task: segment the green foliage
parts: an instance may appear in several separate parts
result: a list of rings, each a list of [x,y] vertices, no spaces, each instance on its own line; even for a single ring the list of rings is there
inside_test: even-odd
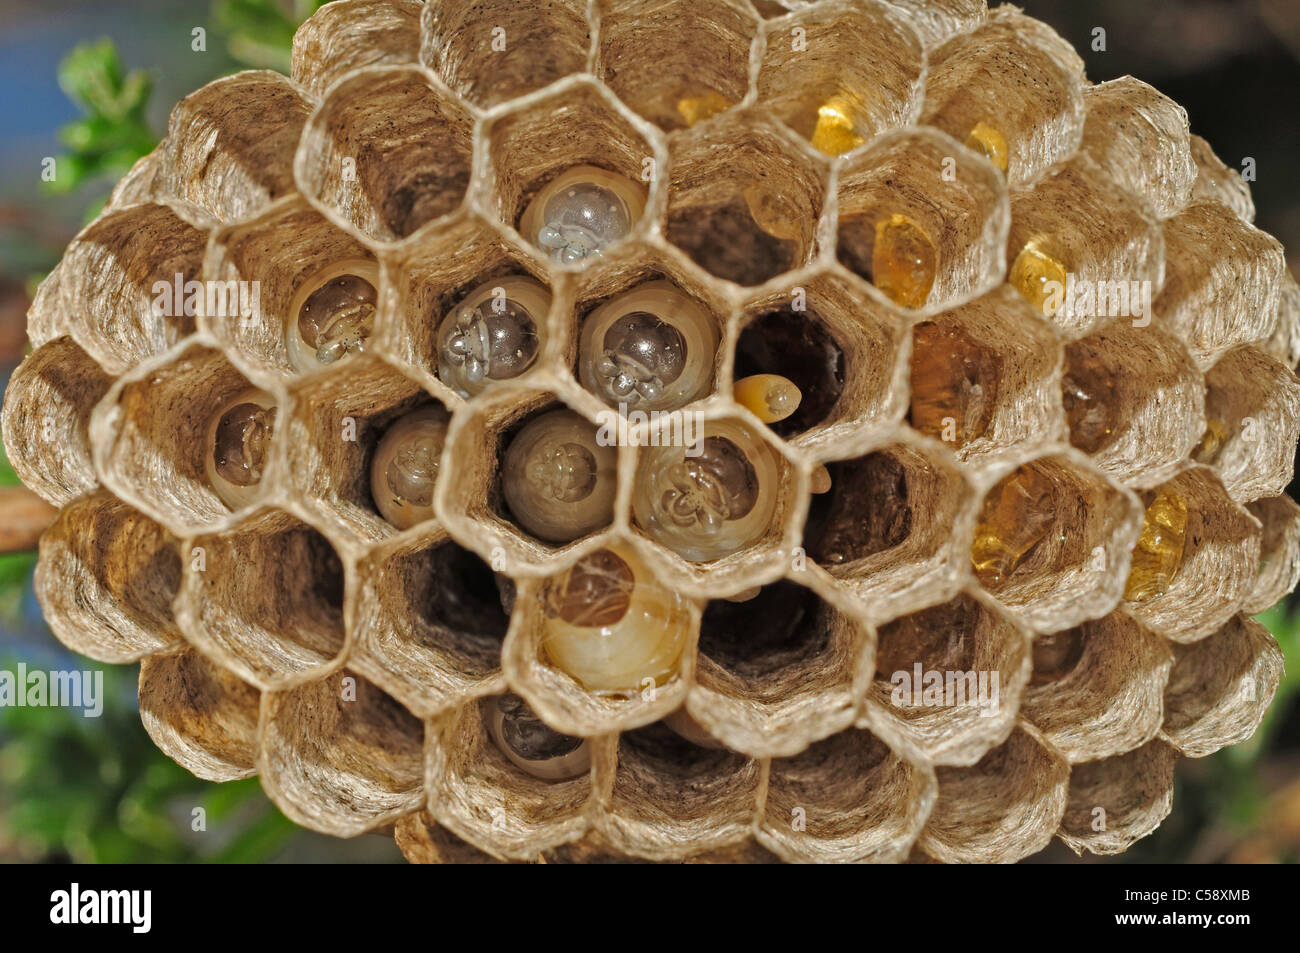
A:
[[[35,565],[36,558],[34,553],[0,554],[0,623],[16,619],[20,612],[22,598],[26,583]],[[14,486],[20,483],[9,461],[2,443],[0,443],[0,486]]]
[[[46,185],[52,192],[65,193],[73,191],[85,183],[103,177],[119,177],[155,146],[157,138],[149,127],[145,114],[153,86],[152,77],[144,70],[125,72],[118,52],[111,40],[103,39],[76,46],[61,62],[58,72],[59,83],[66,94],[84,113],[83,117],[62,127],[58,136],[68,151],[57,158],[57,177]]]
[[[0,732],[7,740],[0,752],[0,786],[6,793],[6,806],[0,817],[0,842],[9,841],[21,857],[39,859],[63,856],[86,863],[175,862],[258,862],[272,859],[296,834],[298,829],[265,799],[255,779],[218,785],[198,779],[160,753],[145,732],[132,702],[136,668],[87,666],[103,673],[105,700],[102,716],[89,719],[79,710],[53,707],[0,709]],[[201,807],[206,813],[206,831],[191,831],[192,810]],[[13,671],[17,664],[7,660],[0,667]]]
[[[213,7],[214,21],[218,29],[226,35],[228,51],[234,58],[249,66],[274,69],[287,74],[290,68],[291,43],[298,25],[324,4],[325,0],[295,0],[290,4],[269,0],[215,0]]]

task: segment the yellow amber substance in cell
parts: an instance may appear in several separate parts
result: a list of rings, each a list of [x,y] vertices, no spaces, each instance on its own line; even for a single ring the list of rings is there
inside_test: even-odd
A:
[[[1202,464],[1211,464],[1216,461],[1228,438],[1227,428],[1221,421],[1210,418],[1207,422],[1207,427],[1198,446],[1193,453],[1193,458]]]
[[[1015,259],[1009,274],[1009,282],[1021,295],[1045,315],[1053,316],[1063,300],[1067,273],[1065,265],[1046,250],[1045,243],[1038,238],[1027,243]]]
[[[989,350],[980,346],[967,334],[959,329],[942,327],[932,322],[925,322],[914,327],[911,369],[911,393],[910,424],[919,431],[960,448],[980,436],[987,430],[995,405],[1000,362]]]
[[[1131,569],[1125,591],[1125,599],[1134,602],[1143,602],[1166,592],[1172,583],[1183,561],[1188,520],[1187,503],[1176,493],[1166,489],[1158,494],[1147,509],[1145,522],[1141,534],[1133,552]]]
[[[693,126],[724,111],[734,104],[715,90],[699,96],[683,97],[677,101],[677,111],[688,126]]]
[[[937,272],[937,249],[927,233],[915,222],[903,214],[895,213],[877,223],[872,262],[872,280],[876,287],[896,303],[906,308],[918,308],[924,305],[928,297]]]
[[[1046,475],[1030,467],[1021,467],[1004,478],[990,490],[984,499],[971,552],[972,563],[982,584],[994,588],[1004,584],[1029,553],[1049,533],[1055,518],[1054,484]]]
[[[966,146],[984,155],[1000,170],[1005,173],[1008,168],[1009,152],[1005,137],[995,128],[983,122],[977,122],[969,134],[965,142]]]
[[[736,402],[745,407],[766,424],[786,419],[796,411],[801,402],[802,396],[798,386],[787,378],[774,374],[758,374],[741,379],[733,384],[733,395]]]
[[[828,155],[837,156],[847,152],[862,144],[866,140],[855,132],[852,106],[844,97],[834,97],[817,108],[817,120],[810,138],[811,144],[820,151]]]

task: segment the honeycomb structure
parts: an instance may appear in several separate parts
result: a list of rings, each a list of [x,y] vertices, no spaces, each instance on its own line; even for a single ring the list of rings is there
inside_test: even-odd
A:
[[[259,778],[269,796],[295,822],[337,836],[390,830],[411,861],[1017,861],[1058,838],[1075,850],[1115,854],[1152,831],[1171,809],[1174,764],[1249,738],[1275,691],[1283,660],[1271,635],[1253,619],[1300,578],[1300,509],[1285,496],[1300,424],[1300,295],[1276,240],[1255,228],[1248,187],[1188,130],[1183,108],[1133,77],[1092,85],[1077,54],[1046,25],[983,0],[677,0],[444,1],[338,0],[308,19],[295,36],[291,77],[255,70],[212,82],[177,105],[162,145],[136,165],[40,289],[29,316],[33,352],[11,379],[3,434],[19,476],[62,513],[41,542],[36,588],[52,629],[67,646],[106,663],[140,662],[140,716],[159,748],[203,779]],[[779,459],[779,498],[769,526],[754,543],[724,558],[692,563],[652,541],[631,518],[640,446],[619,445],[615,513],[608,527],[565,545],[530,537],[502,507],[500,463],[504,439],[543,409],[566,407],[598,424],[605,405],[580,384],[576,364],[583,320],[606,300],[648,281],[666,281],[701,305],[719,332],[711,392],[688,409],[748,427]],[[543,589],[581,558],[613,544],[631,546],[662,584],[689,599],[690,643],[674,677],[647,692],[596,695],[550,664],[541,648]],[[467,400],[438,377],[437,322],[468,290],[504,275],[529,275],[552,291],[535,365]],[[552,177],[587,163],[647,185],[646,209],[626,239],[575,265],[556,264],[516,229],[528,201]],[[296,371],[284,334],[290,303],[310,275],[343,258],[377,263],[378,305],[370,348],[304,374]],[[959,446],[909,426],[914,330],[923,323],[966,335],[988,373],[981,432]],[[375,510],[366,479],[376,441],[399,415],[431,403],[452,414],[429,521],[399,532]],[[764,360],[761,336],[776,327],[833,345],[839,364],[818,419],[769,428],[731,398],[733,381],[752,371],[799,374]],[[1044,316],[1006,281],[1015,254],[1045,233],[1081,280],[1150,280],[1153,319]],[[253,503],[232,511],[205,479],[203,433],[211,409],[252,388],[273,400],[277,424]],[[1042,539],[1002,586],[982,586],[969,557],[985,495],[1018,470],[1050,485]],[[570,780],[542,780],[516,769],[487,736],[485,707],[506,690],[519,694],[552,729],[591,740],[591,770]],[[870,281],[871,226],[899,212],[934,239],[938,266],[924,307],[902,309]],[[1152,494],[1174,489],[1190,511],[1182,567],[1165,593],[1127,603],[1124,584]],[[1001,692],[986,707],[897,705],[887,676],[913,667],[997,673]],[[261,310],[252,318],[157,314],[154,282],[258,282]],[[1102,385],[1118,431],[1092,454],[1071,445],[1061,386],[1076,370]],[[777,239],[752,247],[719,238],[717,211],[759,186]],[[857,95],[852,148],[835,157],[815,148],[817,104],[844,89]],[[1006,139],[1007,171],[965,142],[976,122],[991,122]],[[1209,464],[1196,456],[1211,420],[1225,436]],[[708,116],[681,107],[708,96]]]

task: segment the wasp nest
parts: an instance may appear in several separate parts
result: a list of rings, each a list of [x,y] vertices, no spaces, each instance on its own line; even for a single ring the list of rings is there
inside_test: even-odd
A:
[[[1250,618],[1293,587],[1300,571],[1300,510],[1284,496],[1300,423],[1300,297],[1277,241],[1253,227],[1249,190],[1189,129],[1181,107],[1134,78],[1091,85],[1075,52],[1044,24],[980,0],[595,2],[345,0],[325,6],[297,32],[291,76],[249,71],[211,83],[178,104],[161,146],[133,169],[41,288],[29,319],[34,351],[13,378],[4,407],[5,440],[26,483],[63,511],[41,543],[37,588],[53,630],[69,647],[106,662],[141,661],[141,717],[158,746],[200,777],[258,776],[276,805],[302,825],[341,836],[389,829],[412,860],[1017,860],[1058,837],[1077,851],[1121,852],[1169,813],[1176,756],[1200,757],[1250,736],[1274,692],[1283,660],[1271,635]]]

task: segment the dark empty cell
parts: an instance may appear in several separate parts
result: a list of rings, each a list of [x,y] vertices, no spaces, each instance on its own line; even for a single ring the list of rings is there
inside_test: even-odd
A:
[[[497,584],[496,574],[474,554],[454,543],[443,543],[428,555],[427,568],[429,583],[414,608],[433,625],[476,649],[497,652],[509,626],[509,617],[502,605],[502,593]]]
[[[798,409],[788,418],[768,425],[777,435],[785,437],[801,433],[827,420],[835,408],[844,386],[844,355],[833,336],[821,321],[810,314],[796,312],[789,308],[761,315],[744,328],[737,343],[734,376],[736,380],[756,374],[779,374],[789,379],[799,387],[802,397]]]
[[[1031,684],[1038,685],[1049,683],[1065,677],[1076,667],[1083,653],[1084,643],[1084,627],[1076,627],[1066,631],[1038,636],[1033,644],[1033,671]]]
[[[804,534],[805,549],[814,560],[825,565],[846,564],[893,548],[906,540],[911,530],[912,515],[908,497],[907,471],[903,464],[889,453],[876,452],[854,460],[828,464],[832,489],[813,498]]]
[[[965,599],[924,610],[886,624],[879,628],[875,679],[888,682],[897,671],[912,674],[914,665],[920,663],[924,671],[957,672],[970,671],[973,667],[977,629],[980,621],[980,610],[976,604]]]
[[[380,213],[385,225],[395,234],[404,239],[424,224],[450,212],[458,205],[468,186],[469,167],[457,157],[450,157],[441,169],[416,171],[398,183],[388,183],[382,194]]]
[[[660,721],[647,726],[623,733],[619,740],[619,774],[625,777],[632,776],[648,785],[687,782],[694,777],[716,778],[720,774],[733,774],[746,760],[732,751],[698,746],[674,732]]]
[[[736,195],[728,201],[712,205],[678,208],[670,211],[667,230],[668,239],[688,254],[697,264],[714,275],[744,285],[760,284],[796,266],[799,247],[796,241],[775,236],[761,229],[754,220],[744,196]]]
[[[824,619],[824,603],[813,591],[789,581],[784,580],[762,588],[757,596],[744,602],[710,601],[703,614],[699,646],[700,652],[721,666],[744,677],[759,677],[790,666],[805,664],[825,651],[829,643],[829,631]]]
[[[310,590],[315,599],[333,612],[341,613],[344,601],[344,572],[341,560],[333,548],[325,538],[313,530],[303,530],[304,543],[311,569]]]
[[[837,238],[837,257],[845,267],[869,281],[873,281],[873,256],[876,234],[874,221],[863,216],[842,221],[839,227]]]

